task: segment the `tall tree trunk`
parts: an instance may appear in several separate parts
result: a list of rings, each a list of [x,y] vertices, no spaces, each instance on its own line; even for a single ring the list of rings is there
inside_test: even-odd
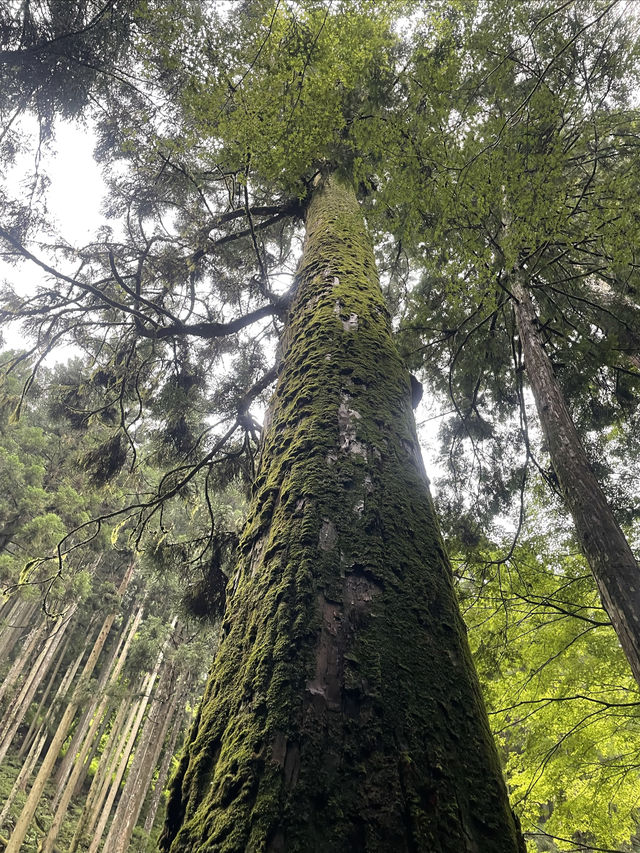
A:
[[[84,649],[82,649],[73,662],[68,668],[64,676],[59,684],[53,699],[49,704],[39,728],[37,737],[39,737],[41,731],[44,731],[44,738],[43,747],[47,739],[49,727],[49,723],[57,707],[58,700],[65,695],[69,687],[72,683],[84,655]],[[38,760],[42,750],[42,748],[38,750],[37,757],[31,768],[28,775],[25,779],[24,789],[34,767]],[[31,755],[31,746],[29,748]],[[22,753],[22,746],[20,751]]]
[[[144,693],[133,705],[126,726],[123,731],[118,750],[114,756],[112,764],[113,771],[107,775],[96,800],[86,828],[87,832],[93,830],[92,838],[88,848],[89,853],[97,853],[115,800],[140,728],[149,698],[151,675],[147,674],[143,686]]]
[[[50,693],[56,681],[61,666],[69,646],[70,638],[66,637],[61,650],[58,654],[56,662],[50,675],[44,690],[40,698],[30,726],[18,752],[18,757],[21,758],[24,754],[30,750],[36,730],[43,721],[40,716],[46,707],[44,719],[46,719],[53,703],[46,704]]]
[[[536,312],[526,288],[525,272],[519,271],[512,276],[511,289],[516,298],[515,313],[518,331],[522,344],[528,380],[532,390],[542,429],[548,446],[550,458],[568,509],[573,519],[577,538],[594,576],[602,600],[636,680],[640,686],[640,569],[631,549],[591,468],[579,435],[576,430],[538,332]]]
[[[104,736],[112,720],[113,714],[113,704],[109,698],[106,704],[106,710],[103,714],[101,723],[94,734],[92,730],[88,741],[90,745],[89,750],[85,758],[83,763],[79,765],[79,772],[72,789],[71,799],[73,799],[80,796],[83,786],[92,762],[99,750]],[[99,720],[99,715],[96,713],[96,720]]]
[[[27,636],[19,654],[17,655],[5,677],[0,685],[0,700],[4,699],[4,697],[16,683],[24,671],[27,663],[45,631],[47,626],[47,620],[43,617],[38,624],[33,627]]]
[[[228,609],[212,674],[172,789],[161,847],[174,853],[254,850],[389,853],[514,853],[525,849],[511,809],[473,667],[425,475],[412,412],[409,376],[395,348],[368,235],[351,185],[334,176],[315,189],[307,214],[307,235],[298,273],[298,289],[283,342],[283,361],[248,519],[240,545],[240,564],[228,587]]]
[[[109,692],[105,691],[103,682],[102,688],[96,697],[100,700],[96,711],[96,703],[92,703],[93,709],[96,713],[90,723],[89,731],[85,733],[84,741],[75,757],[75,763],[60,796],[56,805],[53,819],[42,846],[42,853],[53,853],[56,840],[79,778],[84,769],[84,763],[93,742],[93,738],[110,701]],[[114,687],[118,680],[132,641],[142,616],[143,608],[140,605],[131,625],[123,649],[110,673],[109,684],[110,688]]]
[[[177,741],[184,724],[185,712],[184,706],[188,695],[190,680],[188,676],[184,681],[184,687],[178,694],[174,709],[172,728],[166,742],[162,760],[147,813],[145,817],[144,830],[149,835],[152,831],[168,777],[172,759],[176,750]]]
[[[27,789],[25,788],[45,745],[48,735],[46,725],[42,723],[37,733],[30,750],[22,766],[11,790],[4,804],[0,813],[0,826],[1,828],[19,791]]]
[[[115,661],[126,641],[126,650],[122,662],[117,669],[119,673],[133,636],[129,629],[134,620],[136,624],[136,629],[142,614],[142,609],[138,608],[138,617],[131,613],[125,629],[121,630],[103,667],[96,688],[93,699],[89,704],[78,723],[70,744],[57,772],[55,780],[56,793],[52,805],[52,810],[56,809],[65,788],[66,782],[72,770],[80,744],[82,743],[93,720],[97,705],[102,700],[107,680],[113,681],[112,672]],[[128,571],[122,583],[126,581],[125,588],[120,591],[121,598],[131,577]]]
[[[74,853],[79,845],[92,830],[99,816],[103,800],[108,786],[107,781],[115,769],[117,756],[121,753],[122,739],[122,733],[128,731],[133,722],[137,705],[132,696],[122,699],[116,716],[112,723],[111,729],[85,802],[69,849],[69,853]]]
[[[2,731],[0,737],[0,763],[3,761],[16,733],[28,711],[35,695],[40,685],[47,674],[54,658],[59,645],[63,638],[76,608],[74,604],[70,614],[58,621],[46,640],[30,673],[25,680],[7,715],[3,719]]]
[[[156,681],[159,675],[169,637],[168,636],[158,655],[153,670],[143,688],[143,696],[139,706],[131,732],[119,761],[118,766],[90,845],[87,853],[97,853],[103,833],[125,772],[127,768],[127,764],[132,751],[147,707]],[[171,624],[170,632],[172,632],[177,621],[177,616]]]
[[[39,608],[36,602],[25,601],[24,599],[14,597],[4,603],[2,609],[2,630],[0,634],[0,660],[9,656],[15,644],[23,634],[25,629],[30,623],[34,615]]]
[[[176,668],[173,661],[168,661],[164,665],[134,756],[131,766],[103,848],[103,853],[126,853],[157,763],[175,705],[175,700],[179,693],[175,685]]]
[[[5,853],[19,853],[23,842],[34,815],[44,788],[52,772],[61,748],[66,739],[80,704],[79,687],[87,683],[92,675],[117,614],[113,612],[106,616],[82,671],[79,682],[58,726],[15,827],[5,849]],[[133,568],[132,564],[127,570],[121,585],[128,584]]]
[[[97,819],[97,814],[102,804],[100,796],[105,779],[111,776],[115,766],[112,762],[119,751],[120,736],[128,708],[131,703],[122,699],[99,762],[98,767],[94,776],[68,852],[74,853],[85,834],[91,831]],[[128,632],[126,641],[118,659],[121,669],[127,656],[131,642],[137,630],[144,608],[142,603],[131,621],[127,626]],[[124,727],[125,733],[133,720],[135,712],[131,711],[131,720],[126,723]]]

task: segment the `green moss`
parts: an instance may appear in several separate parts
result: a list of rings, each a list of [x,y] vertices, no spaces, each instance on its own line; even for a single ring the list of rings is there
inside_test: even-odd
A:
[[[287,329],[287,345],[250,513],[240,545],[241,560],[232,582],[223,640],[169,808],[171,851],[227,853],[246,851],[402,851],[514,853],[519,847],[498,764],[480,699],[421,462],[411,408],[409,377],[395,349],[367,233],[351,186],[334,176],[315,192],[307,216],[307,240],[298,273],[299,287]]]

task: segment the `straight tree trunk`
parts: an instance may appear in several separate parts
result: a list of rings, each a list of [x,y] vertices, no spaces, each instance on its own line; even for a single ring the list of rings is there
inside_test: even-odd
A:
[[[38,731],[37,735],[31,748],[23,767],[24,775],[18,779],[18,785],[19,789],[26,791],[29,780],[34,769],[42,753],[48,737],[47,725],[43,723]]]
[[[124,727],[125,733],[133,720],[135,714],[132,700],[120,700],[120,706],[113,722],[88,794],[72,839],[69,853],[74,853],[85,833],[91,831],[97,819],[97,814],[102,804],[100,797],[103,785],[116,767],[112,762],[119,753],[120,737],[128,708],[132,706],[131,715]],[[127,638],[116,665],[120,670],[123,666],[144,611],[144,604],[141,604],[133,617],[133,622],[129,622],[127,626]]]
[[[46,725],[42,723],[37,733],[30,750],[22,766],[11,790],[6,800],[0,813],[0,826],[1,828],[19,791],[26,790],[26,786],[30,777],[45,746],[48,735]]]
[[[124,724],[121,728],[113,745],[113,749],[106,764],[94,798],[92,802],[85,830],[87,834],[93,832],[98,821],[105,810],[104,804],[110,791],[113,779],[120,765],[132,732],[135,728],[136,723],[151,675],[146,674],[141,687],[141,694],[133,699],[129,705],[129,713]]]
[[[162,760],[144,823],[144,831],[149,835],[152,831],[168,777],[172,759],[176,750],[176,746],[184,721],[184,705],[188,696],[189,679],[187,676],[183,689],[179,694],[175,704],[172,727],[166,743]]]
[[[144,694],[134,704],[119,746],[121,747],[114,757],[113,774],[109,773],[104,780],[103,787],[99,794],[90,817],[90,825],[93,830],[92,838],[88,848],[89,853],[97,853],[100,847],[105,828],[107,823],[130,757],[149,699],[149,685],[152,677],[148,674],[143,685]]]
[[[126,771],[129,758],[134,747],[137,736],[156,681],[159,675],[168,640],[168,636],[158,655],[153,670],[145,684],[144,691],[130,735],[118,764],[117,770],[100,816],[88,853],[97,853],[112,807],[119,790],[120,784]],[[170,632],[172,632],[178,617],[171,624]]]
[[[54,715],[54,711],[60,698],[65,696],[68,689],[72,683],[84,655],[84,649],[82,649],[71,666],[67,670],[57,689],[53,700],[50,702],[41,724],[40,729],[44,727],[45,737],[45,743],[49,727],[49,722]],[[41,752],[41,749],[38,754],[38,759]],[[30,772],[27,781],[31,774]]]
[[[26,626],[30,624],[31,620],[38,609],[38,603],[26,601],[21,598],[14,599],[5,602],[2,609],[3,613],[2,618],[3,627],[0,633],[0,660],[8,657],[17,641],[23,634]]]
[[[63,714],[51,743],[40,768],[19,818],[5,848],[5,853],[19,853],[25,837],[47,782],[50,777],[61,749],[66,739],[80,704],[79,687],[87,683],[91,677],[101,654],[117,613],[113,612],[106,616],[82,671],[80,678],[73,695]],[[127,583],[133,569],[130,565],[122,582]]]
[[[517,326],[523,350],[528,380],[532,390],[542,429],[548,446],[550,458],[567,507],[573,519],[577,538],[595,579],[603,605],[609,616],[636,680],[640,686],[640,568],[592,470],[580,438],[574,425],[548,356],[538,333],[537,316],[526,287],[526,277],[524,271],[516,271],[512,277],[511,290],[516,299],[515,312]]]
[[[68,852],[73,853],[93,829],[101,811],[102,803],[108,787],[108,781],[117,764],[116,759],[124,742],[121,738],[124,731],[125,736],[133,722],[137,705],[131,696],[122,700],[112,726],[89,791]]]
[[[73,788],[71,798],[79,797],[92,762],[100,747],[103,738],[111,722],[113,709],[111,701],[107,701],[106,710],[102,717],[102,720],[95,734],[91,733],[90,740],[91,745],[82,765],[80,767],[78,777]],[[95,719],[99,719],[98,713]]]
[[[179,693],[176,689],[176,668],[173,661],[167,661],[159,678],[157,687],[142,730],[140,741],[136,748],[133,760],[103,848],[103,853],[126,853],[156,766],[166,736],[172,713],[175,707],[175,700]]]
[[[31,724],[18,752],[18,757],[21,758],[24,754],[30,750],[35,732],[42,722],[40,716],[46,706],[45,720],[49,710],[53,704],[45,705],[56,681],[61,666],[64,659],[71,639],[67,637],[57,657],[57,660],[40,699]]]
[[[46,629],[46,619],[43,618],[40,622],[33,627],[25,639],[25,641],[19,653],[12,664],[0,687],[0,702],[4,697],[16,683],[20,677],[24,672],[26,665]]]
[[[27,677],[7,714],[4,718],[0,739],[0,763],[3,761],[16,733],[25,717],[40,685],[46,676],[76,608],[75,604],[69,615],[59,621],[54,629],[47,638],[30,673]]]
[[[105,690],[105,683],[97,695],[99,703],[96,711],[96,703],[91,703],[95,714],[85,735],[84,740],[78,753],[75,757],[75,763],[57,803],[53,819],[42,846],[42,853],[53,853],[58,834],[79,779],[84,769],[84,764],[88,753],[92,746],[94,737],[104,714],[110,701],[109,692]],[[111,671],[109,682],[109,688],[114,687],[118,680],[131,644],[141,618],[143,610],[142,605],[138,610],[129,631],[123,649]]]
[[[206,692],[172,788],[161,848],[172,853],[239,853],[250,850],[295,853],[515,853],[525,848],[512,813],[473,666],[425,476],[412,413],[409,376],[393,343],[388,313],[379,286],[371,244],[351,183],[334,175],[315,188],[307,213],[307,235],[298,273],[298,288],[283,341],[283,360],[249,514],[240,545],[240,563],[228,586],[228,604],[220,646]]]
[[[52,805],[52,810],[56,809],[65,788],[66,782],[72,771],[78,750],[92,723],[97,704],[102,700],[107,680],[113,681],[112,674],[114,663],[125,641],[125,637],[130,637],[128,644],[133,639],[133,635],[128,632],[135,617],[132,612],[125,630],[121,631],[102,669],[93,698],[86,709],[78,723],[70,744],[57,772],[55,780],[56,793]],[[124,661],[118,668],[118,674]]]

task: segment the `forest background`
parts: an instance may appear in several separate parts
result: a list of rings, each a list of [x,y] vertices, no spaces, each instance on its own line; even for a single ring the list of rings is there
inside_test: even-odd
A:
[[[130,849],[154,849],[162,818],[160,795],[209,665],[259,450],[257,414],[265,410],[275,377],[276,345],[289,305],[289,285],[301,251],[303,212],[317,173],[331,164],[350,168],[371,233],[398,346],[435,412],[449,413],[441,430],[437,507],[471,644],[514,805],[531,850],[632,850],[638,821],[638,689],[633,677],[633,642],[620,639],[636,605],[627,584],[617,605],[581,532],[580,472],[566,467],[552,443],[558,424],[537,426],[544,391],[558,392],[606,504],[633,550],[638,548],[637,84],[638,49],[635,4],[619,2],[421,3],[174,3],[10,3],[0,19],[2,71],[3,260],[16,265],[3,291],[2,321],[22,324],[25,350],[4,352],[2,545],[4,682],[2,736],[6,842],[24,817],[27,844],[55,844],[58,833],[91,850],[137,833]],[[106,179],[105,224],[86,246],[71,245],[48,212],[46,156],[61,117],[97,132],[96,156]],[[530,391],[524,308],[532,306],[531,332],[550,369],[550,385]],[[17,192],[11,165],[28,150],[34,164]],[[55,348],[70,344],[80,357],[54,367]],[[156,755],[149,746],[159,718],[167,721]],[[97,816],[110,797],[112,829]],[[32,772],[32,807],[22,808]]]

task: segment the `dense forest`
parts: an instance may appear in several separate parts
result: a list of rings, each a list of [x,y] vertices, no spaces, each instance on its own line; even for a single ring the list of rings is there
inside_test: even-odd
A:
[[[0,844],[5,851],[165,851],[169,853],[540,853],[640,852],[640,311],[640,103],[640,9],[621,0],[5,0],[0,10]],[[95,138],[94,156],[104,178],[103,224],[84,245],[74,243],[56,221],[49,172],[62,126]],[[434,450],[426,473],[421,442]]]

